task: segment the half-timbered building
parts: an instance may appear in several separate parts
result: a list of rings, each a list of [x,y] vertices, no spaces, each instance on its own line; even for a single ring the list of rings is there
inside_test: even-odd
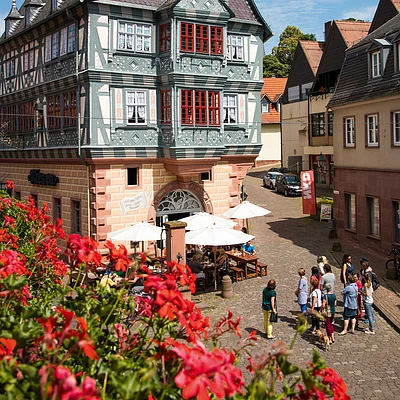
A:
[[[148,221],[161,225],[163,221],[176,219],[201,210],[219,214],[238,203],[241,182],[261,149],[260,93],[263,83],[263,44],[272,34],[252,0],[26,0],[19,10],[13,0],[11,10],[5,21],[5,31],[0,40],[0,115],[1,127],[0,150],[0,178],[15,181],[14,195],[25,198],[31,194],[39,205],[47,201],[55,218],[62,217],[66,231],[91,235],[102,243],[110,231],[141,221]]]

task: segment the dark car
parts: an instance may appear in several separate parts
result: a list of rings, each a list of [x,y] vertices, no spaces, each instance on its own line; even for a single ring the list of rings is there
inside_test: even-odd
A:
[[[302,191],[301,190],[301,183],[299,178],[297,175],[289,174],[282,174],[277,177],[275,185],[275,188],[278,193],[280,192],[284,194],[285,196],[294,195],[301,195]]]
[[[269,171],[263,178],[263,186],[268,188],[273,189],[275,188],[276,177],[282,174],[279,172],[271,172]]]

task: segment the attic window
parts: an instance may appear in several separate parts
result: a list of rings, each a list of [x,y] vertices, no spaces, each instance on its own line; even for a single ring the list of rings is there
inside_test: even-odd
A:
[[[262,103],[262,113],[269,113],[270,111],[270,105],[268,101],[267,100],[263,100]]]
[[[374,78],[381,76],[381,56],[380,58],[381,53],[380,51],[376,51],[371,53],[371,77]]]

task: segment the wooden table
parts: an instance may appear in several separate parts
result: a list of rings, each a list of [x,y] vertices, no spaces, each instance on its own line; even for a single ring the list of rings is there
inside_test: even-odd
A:
[[[230,258],[245,265],[245,279],[259,275],[258,274],[258,256],[249,254],[244,252],[243,254],[240,252],[230,251],[226,251],[225,254],[227,254],[229,258]],[[255,272],[253,273],[248,273],[248,263],[256,265],[255,266]]]

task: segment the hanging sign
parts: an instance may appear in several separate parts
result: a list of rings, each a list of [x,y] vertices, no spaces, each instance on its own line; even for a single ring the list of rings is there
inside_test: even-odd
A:
[[[302,171],[300,175],[301,184],[302,192],[302,196],[303,214],[316,215],[316,199],[315,192],[314,177],[314,173],[313,169],[308,171]]]

